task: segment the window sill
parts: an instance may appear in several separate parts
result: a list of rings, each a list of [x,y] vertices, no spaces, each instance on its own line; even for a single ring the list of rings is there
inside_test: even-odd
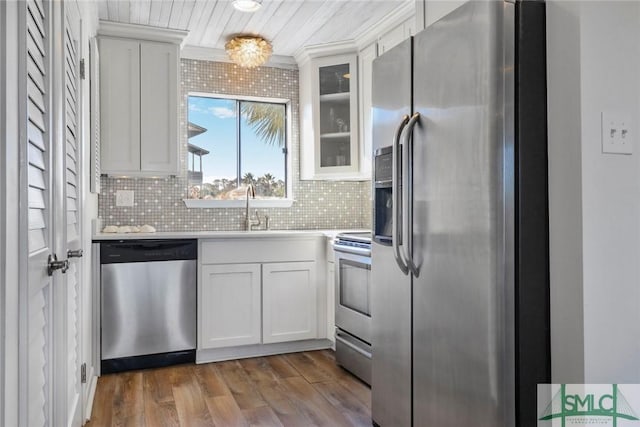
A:
[[[241,199],[239,200],[211,200],[189,199],[182,199],[187,208],[201,208],[199,209],[208,208],[244,208],[246,205],[246,200]],[[292,199],[250,199],[249,204],[250,208],[287,208],[293,206],[294,200]]]

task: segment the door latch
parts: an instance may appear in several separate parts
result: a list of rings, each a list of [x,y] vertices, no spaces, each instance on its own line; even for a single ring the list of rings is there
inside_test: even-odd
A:
[[[47,269],[48,276],[52,276],[55,270],[60,270],[64,275],[69,268],[69,262],[67,259],[58,261],[56,254],[50,254],[48,258]]]
[[[83,255],[83,249],[79,249],[75,250],[68,250],[67,253],[67,258],[72,258],[76,257],[77,258],[81,258]]]

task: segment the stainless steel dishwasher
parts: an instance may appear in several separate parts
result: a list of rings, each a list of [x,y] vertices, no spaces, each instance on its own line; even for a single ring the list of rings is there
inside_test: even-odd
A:
[[[101,279],[101,372],[105,373],[182,363],[195,362],[196,334],[196,274],[197,244],[195,240],[125,240],[109,242],[102,241],[100,249]]]

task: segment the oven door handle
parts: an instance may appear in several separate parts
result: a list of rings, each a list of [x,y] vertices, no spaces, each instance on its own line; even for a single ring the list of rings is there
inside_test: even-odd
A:
[[[335,336],[336,340],[348,347],[352,350],[370,359],[372,358],[372,354],[358,347],[340,336],[339,331],[338,333],[337,331]]]
[[[365,257],[370,257],[371,255],[371,249],[359,248],[347,248],[336,246],[334,246],[334,251],[337,252],[347,254],[355,255]]]

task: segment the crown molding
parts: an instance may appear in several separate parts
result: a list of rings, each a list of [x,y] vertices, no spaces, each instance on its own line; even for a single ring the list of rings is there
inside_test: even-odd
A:
[[[97,33],[99,36],[132,38],[136,39],[170,43],[176,44],[181,46],[189,32],[187,31],[155,27],[145,25],[129,24],[100,20]]]
[[[416,14],[416,5],[414,1],[405,1],[397,8],[388,14],[381,20],[370,27],[355,38],[355,43],[358,47],[359,50],[377,41],[381,35],[385,34]]]
[[[311,59],[320,57],[352,53],[357,52],[362,49],[375,42],[384,34],[401,24],[416,14],[416,6],[414,1],[404,1],[401,5],[388,14],[382,19],[354,38],[356,39],[308,46],[300,48],[294,53],[294,57],[300,67]]]
[[[181,51],[181,58],[186,59],[191,59],[207,61],[233,63],[224,50],[215,48],[202,47],[190,45],[185,45]],[[297,64],[294,58],[290,56],[272,55],[269,59],[263,66],[269,67],[291,69],[297,69]]]
[[[310,59],[343,54],[354,53],[358,51],[358,47],[354,40],[348,40],[342,41],[320,44],[302,47],[295,52],[294,57],[300,67]]]

